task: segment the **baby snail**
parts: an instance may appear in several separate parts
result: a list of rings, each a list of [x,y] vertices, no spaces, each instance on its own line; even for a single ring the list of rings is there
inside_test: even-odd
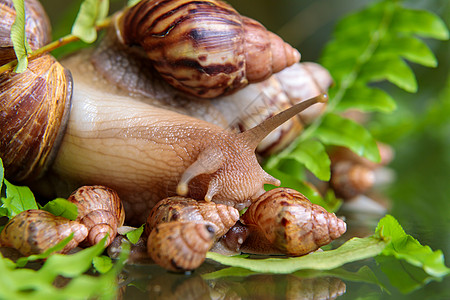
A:
[[[108,187],[102,186],[83,186],[74,191],[67,200],[78,206],[78,212],[77,221],[86,226],[89,232],[85,242],[89,245],[94,245],[98,243],[107,235],[106,246],[110,244],[117,234],[117,229],[123,225],[125,218],[125,213],[121,202],[116,192]]]
[[[107,235],[105,247],[109,245],[116,236],[118,227],[122,226],[125,217],[121,202],[116,193],[112,190],[103,186],[83,186],[78,189],[67,199],[78,207],[78,215],[76,220],[72,221],[63,217],[56,216],[44,210],[28,210],[20,213],[11,219],[6,225],[0,235],[0,246],[15,248],[24,255],[39,254],[52,247],[66,238],[73,233],[74,235],[72,239],[63,249],[57,252],[66,253],[79,245],[89,246],[97,244]]]
[[[216,240],[225,234],[239,219],[239,212],[235,208],[225,205],[191,199],[178,196],[162,199],[152,210],[147,220],[145,228],[145,235],[148,236],[147,245],[148,255],[157,263],[168,270],[175,271],[187,271],[195,269],[202,264],[206,256],[206,252],[210,250]]]
[[[223,105],[219,103],[221,99],[205,100],[177,90],[165,82],[153,67],[153,58],[147,59],[142,47],[129,46],[120,42],[116,33],[127,21],[126,14],[138,14],[138,8],[146,12],[142,23],[155,12],[160,12],[159,3],[162,9],[172,9],[173,1],[155,2],[145,1],[119,15],[98,48],[108,50],[88,49],[72,55],[63,61],[64,68],[48,54],[31,61],[27,71],[18,75],[10,71],[0,75],[0,138],[0,155],[4,161],[7,178],[15,182],[24,182],[44,197],[67,196],[78,187],[85,185],[104,185],[116,190],[123,203],[128,225],[139,225],[144,223],[149,212],[158,201],[171,196],[184,195],[197,200],[211,201],[241,208],[247,206],[264,192],[264,184],[279,185],[279,181],[266,173],[259,165],[255,152],[259,144],[270,132],[295,116],[298,126],[293,126],[294,134],[286,127],[271,140],[276,143],[285,137],[291,141],[302,127],[297,114],[312,105],[319,106],[327,100],[324,94],[330,83],[329,75],[319,67],[303,67],[305,79],[300,83],[313,86],[307,98],[288,99],[288,92],[282,97],[293,105],[281,104],[283,111],[267,110],[266,115],[256,126],[236,115],[224,116],[220,109],[232,95],[222,97]],[[254,101],[256,106],[278,100],[277,93],[268,93],[273,85],[261,83],[256,87],[252,84],[246,87],[254,95],[263,90],[263,102]],[[249,112],[252,119],[256,110],[250,105],[242,111],[236,98],[233,111]],[[27,11],[40,4],[35,0],[25,0]],[[1,36],[9,36],[10,26],[0,28]],[[240,133],[230,128],[246,127],[242,124],[251,124]],[[129,84],[131,90],[115,84],[119,81]],[[268,80],[281,86],[280,79],[273,79],[274,74]],[[11,0],[0,0],[6,6],[11,7]],[[189,9],[198,2],[184,2]],[[45,17],[40,20],[44,29],[48,21]],[[219,1],[210,6],[219,7]],[[30,13],[27,17],[40,16]],[[13,13],[5,17],[15,18]],[[221,123],[213,125],[212,120]]]
[[[145,234],[148,235],[147,246],[148,255],[158,264],[169,270],[176,271],[183,271],[196,269],[204,260],[208,250],[230,254],[224,247],[231,251],[261,254],[268,254],[281,253],[292,256],[303,255],[316,250],[342,235],[346,230],[346,223],[320,206],[313,204],[304,196],[295,190],[284,188],[277,188],[263,194],[253,203],[249,207],[239,221],[239,214],[235,209],[222,205],[209,202],[198,202],[192,199],[177,196],[165,199],[159,202],[153,209],[147,220]]]
[[[56,245],[63,240],[68,237],[73,233],[73,239],[58,253],[66,253],[76,247],[79,243],[85,239],[88,234],[88,229],[82,224],[76,221],[72,221],[62,217],[58,217],[46,211],[33,209],[24,211],[20,213],[10,220],[0,234],[0,246],[14,248],[19,251],[22,255],[28,256],[34,254],[39,254]]]
[[[253,239],[252,234],[256,237],[264,239],[283,253],[294,256],[303,255],[316,250],[342,235],[346,230],[346,225],[344,221],[336,217],[334,213],[329,213],[322,207],[312,203],[302,194],[292,189],[284,188],[277,188],[267,192],[258,198],[247,210],[242,216],[241,220],[250,230],[250,234],[247,243],[250,243],[249,238]],[[242,249],[246,246],[244,241]]]

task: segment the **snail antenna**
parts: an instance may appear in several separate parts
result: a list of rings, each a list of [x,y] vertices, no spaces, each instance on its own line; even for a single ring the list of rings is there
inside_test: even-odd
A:
[[[318,103],[325,103],[329,100],[327,94],[323,93],[322,94],[299,103],[267,119],[261,123],[254,127],[240,134],[243,139],[247,141],[248,145],[256,149],[258,145],[268,134],[288,120],[297,114],[306,109],[312,105]]]

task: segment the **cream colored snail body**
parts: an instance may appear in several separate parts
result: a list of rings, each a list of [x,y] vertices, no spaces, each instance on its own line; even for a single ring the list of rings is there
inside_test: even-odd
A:
[[[6,162],[7,176],[18,180],[31,180],[42,175],[45,170],[49,170],[49,177],[59,178],[50,184],[52,188],[69,192],[81,185],[100,184],[109,186],[116,190],[123,201],[128,220],[135,224],[141,224],[154,204],[165,197],[178,194],[227,204],[244,206],[264,192],[263,184],[279,185],[279,181],[262,170],[255,156],[255,149],[261,140],[274,129],[310,105],[325,101],[322,96],[303,102],[247,131],[239,134],[208,122],[167,110],[159,105],[148,105],[164,98],[180,98],[185,101],[189,99],[155,77],[145,79],[154,89],[153,94],[143,96],[139,87],[143,74],[135,73],[123,79],[136,79],[137,97],[131,97],[129,91],[124,91],[96,73],[95,68],[104,69],[111,61],[98,61],[100,55],[79,54],[89,58],[81,64],[79,58],[69,58],[64,64],[73,73],[73,89],[70,116],[66,125],[64,121],[67,115],[72,84],[67,72],[53,69],[38,78],[37,82],[43,81],[42,85],[27,88],[26,83],[19,91],[20,97],[9,89],[37,72],[28,71],[23,74],[6,73],[0,75],[2,116],[1,156]],[[49,120],[35,121],[32,116],[23,115],[29,110],[24,99],[32,99],[37,106],[36,112],[41,112],[39,100],[53,99],[65,112],[57,114],[57,121],[48,122],[52,135],[44,131],[38,136],[33,135],[37,129],[25,130],[26,143],[16,139],[17,135],[10,129],[3,130],[15,117],[21,125],[39,125]],[[11,142],[16,140],[19,148],[29,152],[17,158],[24,157],[30,161],[27,165],[4,157],[10,153],[18,153],[11,146]],[[11,171],[13,166],[27,174],[16,177],[18,171]],[[143,50],[133,48],[131,53],[141,53],[136,57],[142,57]],[[49,97],[36,97],[40,91]],[[209,1],[215,5],[221,5],[219,1]],[[150,63],[155,65],[155,59],[151,57]],[[59,66],[58,62],[52,62],[51,66]],[[52,59],[48,54],[41,59]],[[123,29],[126,20],[118,26]],[[124,71],[111,69],[110,73]],[[30,152],[36,148],[39,155]],[[197,2],[185,3],[190,7]],[[17,101],[11,106],[7,101]],[[30,147],[31,142],[40,145]],[[2,0],[2,4],[11,2],[7,0]],[[58,78],[57,74],[66,74]],[[48,136],[53,137],[47,143]],[[60,87],[55,89],[52,84]]]

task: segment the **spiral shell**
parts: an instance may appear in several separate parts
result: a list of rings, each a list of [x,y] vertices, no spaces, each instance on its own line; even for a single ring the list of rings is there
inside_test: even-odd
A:
[[[88,229],[89,233],[86,240],[88,244],[92,245],[96,244],[108,234],[106,245],[107,246],[112,242],[117,234],[117,228],[123,225],[125,217],[123,206],[116,192],[113,190],[104,186],[83,186],[74,191],[67,200],[77,205],[78,211],[77,221],[85,225]]]
[[[278,73],[274,74],[275,77],[282,87],[283,91],[292,104],[298,103],[327,92],[334,82],[329,71],[319,64],[311,62],[304,62],[299,64],[295,64],[289,67],[284,69]],[[311,107],[300,113],[299,116],[303,124],[310,124],[323,113],[326,107],[326,103],[319,103]]]
[[[320,247],[329,243],[343,234],[346,230],[346,226],[345,222],[339,219],[333,214],[328,212],[320,206],[313,204],[302,194],[292,189],[284,188],[278,188],[267,192],[262,195],[252,204],[240,219],[253,230],[263,234],[270,243],[284,253],[295,256],[306,254],[316,250]]]
[[[51,32],[50,22],[41,4],[36,0],[25,0],[25,22],[27,42],[32,50],[35,50],[50,42]],[[1,14],[0,23],[0,65],[8,63],[16,58],[12,42],[10,37],[11,27],[15,20],[16,14],[12,0],[0,0],[0,7]]]
[[[148,254],[155,262],[166,269],[178,272],[192,270],[196,268],[202,264],[206,256],[207,251],[212,247],[214,241],[215,233],[214,227],[210,224],[190,222],[183,222],[176,221],[172,222],[159,224],[153,229],[148,238],[147,245]]]
[[[75,247],[86,238],[88,231],[86,227],[78,222],[69,220],[65,218],[55,216],[47,211],[39,210],[28,210],[20,213],[10,220],[6,225],[0,235],[0,246],[12,247],[18,250],[24,255],[39,254],[54,246],[73,233],[73,239],[58,253],[66,253]]]
[[[300,54],[274,34],[269,32],[259,23],[251,19],[240,16],[230,5],[218,0],[194,1],[189,0],[173,1],[164,1],[144,0],[123,12],[116,20],[116,26],[118,34],[124,43],[130,45],[138,44],[146,51],[149,58],[162,77],[178,89],[199,97],[211,98],[230,93],[245,86],[250,82],[257,82],[267,78],[272,74],[300,60]]]
[[[13,181],[22,181],[39,177],[45,170],[57,148],[68,117],[72,88],[72,81],[70,73],[66,70],[50,55],[44,55],[30,61],[27,70],[21,74],[17,74],[11,71],[0,74],[0,155],[5,165],[6,177]],[[25,4],[27,39],[32,50],[38,49],[49,41],[50,33],[49,21],[39,1],[27,0]],[[16,59],[10,38],[11,26],[14,21],[16,14],[11,0],[1,0],[0,5],[2,16],[0,23],[0,64]]]
[[[214,226],[216,238],[220,237],[226,233],[239,219],[239,211],[233,207],[221,204],[217,204],[213,202],[198,201],[188,198],[179,196],[175,196],[164,199],[158,202],[151,212],[147,220],[145,229],[147,234],[148,235],[157,224],[170,222],[172,221],[205,223],[209,223]]]
[[[72,81],[70,73],[65,69],[50,55],[45,55],[29,61],[27,70],[23,73],[17,74],[11,71],[0,75],[0,155],[3,159],[7,178],[14,181],[22,181],[39,177],[45,170],[56,152],[66,124],[71,101]]]
[[[332,173],[330,183],[336,194],[336,196],[341,197],[348,199],[355,197],[357,195],[362,194],[369,190],[374,184],[375,180],[375,176],[374,171],[370,168],[362,164],[353,163],[349,161],[344,161],[334,164],[332,168]]]

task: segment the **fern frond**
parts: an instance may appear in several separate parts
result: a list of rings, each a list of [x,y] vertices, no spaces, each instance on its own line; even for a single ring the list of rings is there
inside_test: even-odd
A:
[[[380,159],[376,143],[370,132],[360,125],[337,115],[336,113],[351,108],[367,111],[392,112],[396,107],[396,103],[387,92],[368,85],[381,81],[387,81],[409,92],[417,92],[417,84],[415,76],[407,61],[429,67],[437,67],[437,60],[429,48],[418,36],[444,40],[448,39],[448,30],[440,18],[428,11],[404,8],[399,1],[383,0],[343,19],[337,24],[332,41],[325,47],[320,63],[329,70],[335,82],[335,86],[329,92],[330,103],[324,116],[313,123],[297,140],[281,153],[269,159],[266,164],[268,170],[278,175],[284,185],[294,177],[298,180],[305,176],[288,174],[280,175],[286,160],[300,162],[319,178],[323,180],[329,179],[329,172],[322,169],[330,166],[326,164],[313,163],[314,157],[306,154],[325,148],[316,144],[346,146],[356,153],[373,161]]]
[[[356,85],[360,88],[377,81],[386,80],[409,92],[415,92],[417,88],[417,83],[413,72],[405,60],[434,68],[437,64],[436,58],[426,44],[415,36],[429,37],[443,40],[448,39],[448,31],[439,17],[427,11],[403,8],[397,1],[382,1],[359,12],[345,18],[337,25],[334,35],[334,40],[327,45],[322,56],[321,62],[331,73],[336,83],[330,107],[330,111],[339,106],[341,101],[345,102],[347,91]],[[383,109],[382,107],[372,107],[376,110]],[[348,108],[349,104],[343,106]],[[369,90],[363,93],[368,94]]]

